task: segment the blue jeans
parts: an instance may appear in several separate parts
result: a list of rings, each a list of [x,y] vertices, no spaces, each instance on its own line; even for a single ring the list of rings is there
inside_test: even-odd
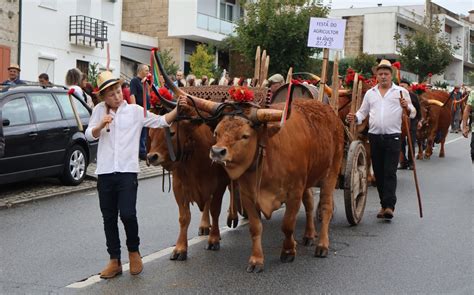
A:
[[[140,138],[139,149],[139,155],[144,156],[148,155],[147,154],[146,147],[146,143],[148,131],[148,128],[144,127],[141,132]]]
[[[126,235],[126,244],[129,252],[135,252],[139,250],[139,246],[140,240],[138,234],[138,223],[136,213],[136,205],[138,181],[137,180],[137,173],[112,173],[108,174],[102,174],[98,176],[97,188],[99,195],[100,208],[102,212],[107,249],[111,259],[120,259],[121,254],[121,250],[118,225],[118,216],[119,214],[125,229]]]

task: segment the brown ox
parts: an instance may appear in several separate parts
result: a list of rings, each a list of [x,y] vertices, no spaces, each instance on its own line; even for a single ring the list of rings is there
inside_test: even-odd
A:
[[[265,123],[279,120],[283,104],[274,105],[271,109],[257,109],[248,105],[242,106],[245,116],[224,116],[215,129],[216,144],[211,149],[210,156],[214,161],[222,163],[231,179],[239,181],[242,204],[248,215],[252,240],[252,252],[247,269],[248,272],[259,272],[263,270],[264,260],[261,242],[262,228],[260,211],[268,220],[274,210],[279,209],[282,203],[287,203],[282,228],[285,237],[280,257],[282,262],[292,262],[296,254],[296,243],[293,236],[296,220],[303,196],[309,189],[319,183],[321,187],[320,200],[321,230],[314,256],[323,257],[327,256],[329,247],[329,224],[333,211],[333,192],[335,188],[342,162],[344,145],[344,132],[342,123],[330,107],[315,100],[303,100],[295,99],[292,105],[291,116],[281,130],[278,124]]]
[[[420,106],[422,118],[421,121],[421,127],[417,132],[418,152],[417,159],[423,159],[423,143],[426,139],[426,149],[424,155],[424,159],[429,159],[433,152],[433,147],[434,143],[441,143],[439,157],[444,157],[445,155],[444,145],[451,121],[450,99],[448,92],[437,90],[433,91],[428,91],[420,95]]]
[[[216,250],[220,249],[220,234],[218,221],[221,209],[223,195],[230,181],[223,168],[218,165],[212,165],[211,161],[207,156],[208,152],[215,141],[209,126],[195,121],[185,120],[174,124],[170,127],[172,146],[175,152],[179,151],[176,161],[171,160],[166,142],[165,129],[151,129],[149,134],[151,140],[149,152],[147,157],[150,164],[157,166],[158,165],[171,172],[173,177],[173,191],[179,210],[179,216],[180,230],[174,251],[170,256],[170,260],[185,260],[187,256],[188,243],[187,233],[191,218],[190,204],[195,202],[203,213],[199,230],[199,235],[209,233],[207,250]],[[227,224],[237,226],[238,219],[235,206],[229,213]],[[209,224],[209,210],[212,218],[213,223]]]

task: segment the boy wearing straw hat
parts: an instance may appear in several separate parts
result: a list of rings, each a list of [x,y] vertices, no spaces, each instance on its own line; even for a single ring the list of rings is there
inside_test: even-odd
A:
[[[148,112],[145,117],[143,107],[137,104],[128,104],[123,98],[121,87],[122,80],[114,77],[110,71],[104,71],[97,76],[98,94],[102,101],[93,110],[85,135],[88,140],[98,140],[97,167],[96,173],[98,177],[97,187],[99,195],[99,201],[103,219],[107,250],[110,256],[110,261],[100,274],[101,278],[110,279],[122,273],[120,243],[117,220],[119,215],[124,225],[127,238],[126,242],[129,253],[130,273],[135,276],[142,271],[143,267],[139,249],[138,225],[136,211],[137,187],[138,187],[137,174],[139,170],[138,154],[140,134],[143,127],[157,128],[166,127],[177,118],[177,108],[162,117]],[[177,105],[186,105],[186,97],[180,97]]]
[[[397,178],[396,174],[401,146],[401,129],[403,109],[408,109],[410,119],[415,118],[416,111],[411,102],[410,96],[407,90],[392,83],[392,77],[394,69],[389,60],[381,60],[379,64],[372,69],[377,78],[378,84],[366,92],[362,105],[356,114],[349,113],[346,120],[350,122],[354,121],[359,125],[369,114],[369,137],[372,163],[381,204],[381,208],[377,215],[377,218],[393,219],[396,200],[396,190]]]

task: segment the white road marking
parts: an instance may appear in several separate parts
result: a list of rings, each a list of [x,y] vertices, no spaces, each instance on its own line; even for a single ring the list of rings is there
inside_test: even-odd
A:
[[[78,289],[88,287],[94,284],[98,283],[102,280],[99,275],[95,275],[86,279],[86,280],[70,284],[66,288]],[[144,264],[151,262],[160,258],[167,255],[171,254],[174,248],[174,246],[167,248],[143,257],[142,260]],[[201,242],[207,240],[208,236],[199,236],[188,240],[188,247]],[[248,219],[239,219],[239,227],[248,224]],[[220,233],[223,234],[232,229],[226,226],[221,228],[220,229]],[[129,263],[121,265],[124,272],[129,270]]]
[[[466,139],[462,136],[459,136],[461,137],[458,137],[454,139],[450,140],[446,142],[445,141],[445,145],[455,142],[461,139]]]

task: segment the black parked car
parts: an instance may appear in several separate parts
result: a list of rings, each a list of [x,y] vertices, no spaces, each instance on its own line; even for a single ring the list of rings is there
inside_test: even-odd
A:
[[[47,87],[24,85],[11,87],[0,89],[0,120],[2,124],[0,128],[0,137],[4,137],[4,154],[0,159],[0,184],[14,182],[38,177],[53,176],[58,176],[63,183],[69,185],[79,185],[85,177],[88,164],[96,159],[97,147],[97,142],[89,143],[85,138],[84,133],[79,131],[66,88],[62,87]],[[79,98],[73,97],[76,101],[76,107],[85,130],[88,124],[92,110]]]

